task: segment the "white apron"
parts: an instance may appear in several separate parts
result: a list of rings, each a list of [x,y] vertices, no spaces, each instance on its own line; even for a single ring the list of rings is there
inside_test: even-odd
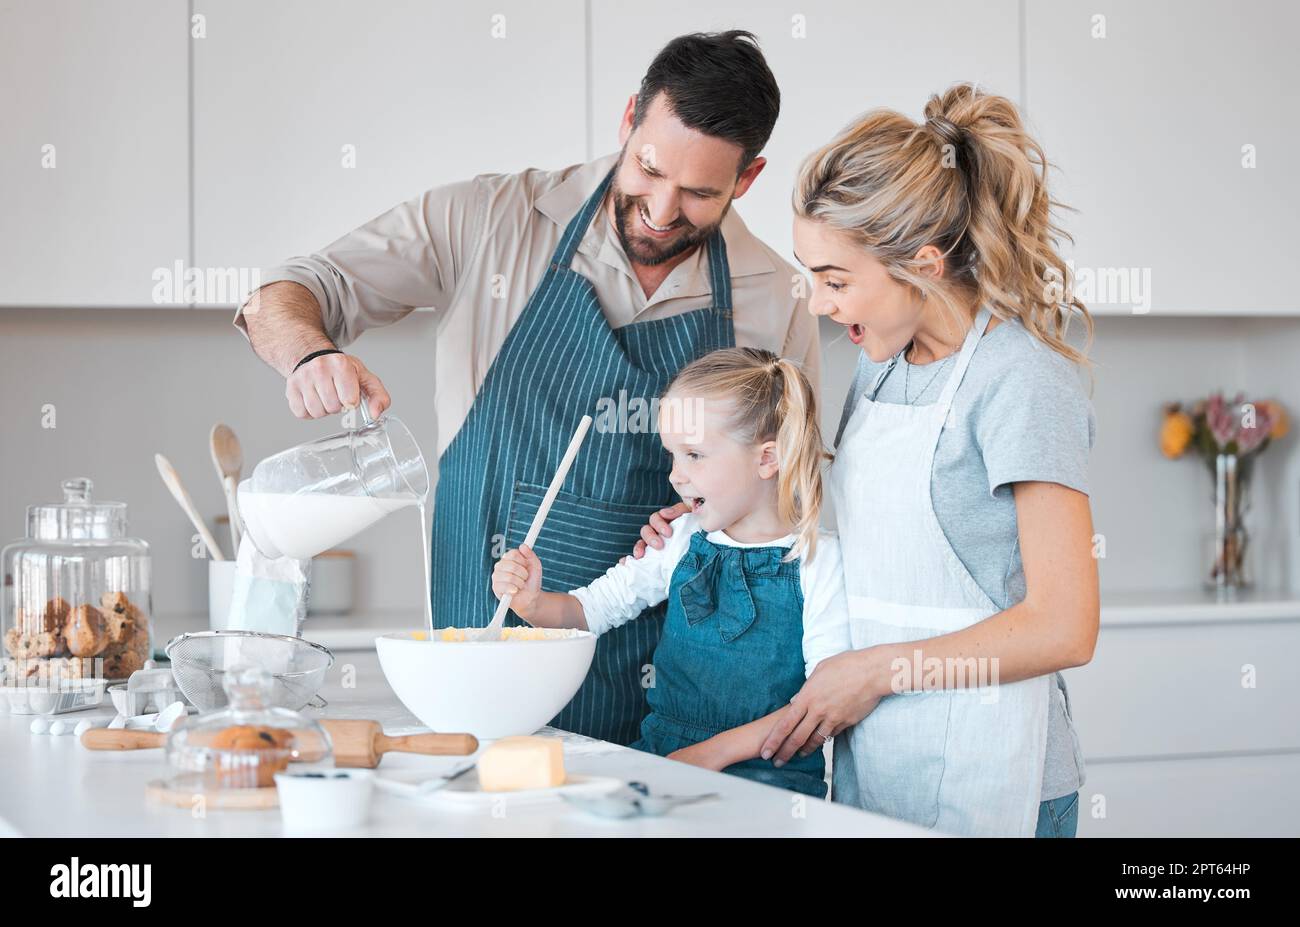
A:
[[[935,451],[958,388],[990,319],[983,308],[966,338],[937,403],[920,406],[880,403],[873,401],[897,357],[860,398],[845,427],[829,477],[843,555],[853,648],[924,639],[966,628],[999,611],[953,551],[932,508],[931,481]],[[888,695],[867,718],[835,739],[833,768],[833,799],[950,834],[977,836],[1034,836],[1037,822],[1045,756],[1050,676],[999,685],[993,669],[969,664],[966,677],[980,680],[973,687]],[[923,679],[930,667],[916,666],[908,653],[908,679]]]

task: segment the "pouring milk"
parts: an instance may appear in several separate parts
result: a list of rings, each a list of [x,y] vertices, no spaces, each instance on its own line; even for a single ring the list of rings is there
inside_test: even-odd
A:
[[[287,556],[297,559],[308,559],[334,547],[364,530],[386,515],[405,507],[420,506],[420,501],[413,497],[386,497],[336,495],[325,493],[309,493],[295,494],[247,491],[241,488],[239,495],[240,514],[246,526],[253,534],[259,550],[269,557]]]
[[[384,416],[372,421],[363,403],[361,427],[299,445],[262,460],[238,487],[238,507],[245,531],[257,550],[267,558],[309,559],[358,534],[391,512],[411,507],[418,509],[425,572],[424,605],[427,626],[432,630],[429,541],[424,515],[430,480],[422,453],[410,432],[396,417]]]

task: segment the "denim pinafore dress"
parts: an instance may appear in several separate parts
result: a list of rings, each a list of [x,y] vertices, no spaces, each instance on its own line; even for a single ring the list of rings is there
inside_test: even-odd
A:
[[[803,647],[803,605],[799,560],[783,561],[790,548],[777,546],[737,547],[711,542],[703,532],[696,532],[670,578],[667,616],[653,661],[654,675],[647,695],[651,712],[641,724],[641,737],[631,747],[662,756],[757,719],[787,705],[805,682]],[[820,798],[826,795],[824,756],[820,750],[808,757],[797,756],[780,768],[758,757],[726,767],[723,772]]]

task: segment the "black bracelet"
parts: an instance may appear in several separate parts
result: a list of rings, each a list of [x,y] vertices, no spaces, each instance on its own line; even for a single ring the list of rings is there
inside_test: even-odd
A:
[[[296,372],[300,367],[314,359],[321,356],[333,354],[340,354],[345,353],[338,349],[334,348],[315,351],[307,355],[297,362],[292,372]]]

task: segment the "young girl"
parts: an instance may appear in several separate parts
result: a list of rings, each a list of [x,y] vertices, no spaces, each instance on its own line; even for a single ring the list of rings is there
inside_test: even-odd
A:
[[[493,593],[512,595],[512,611],[534,626],[580,628],[601,634],[634,619],[648,608],[668,600],[666,622],[645,683],[650,710],[632,747],[818,797],[826,796],[824,761],[821,750],[778,767],[759,756],[761,744],[777,715],[822,659],[849,649],[849,636],[837,539],[818,531],[825,455],[811,385],[794,364],[762,349],[736,348],[712,352],[681,370],[660,400],[659,435],[673,462],[670,481],[692,511],[680,518],[664,548],[617,564],[588,586],[565,593],[542,591],[543,564],[527,546],[506,552],[493,571]]]

